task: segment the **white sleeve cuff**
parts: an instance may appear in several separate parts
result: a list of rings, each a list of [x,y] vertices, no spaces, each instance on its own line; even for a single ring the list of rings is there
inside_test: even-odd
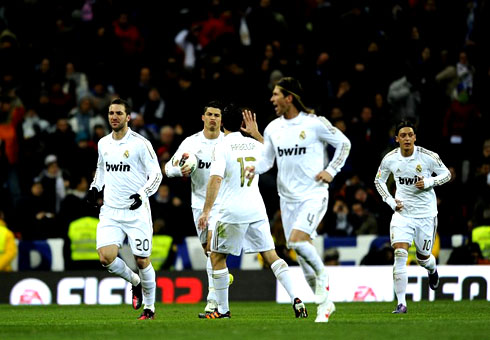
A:
[[[424,181],[424,187],[425,189],[432,188],[434,186],[434,182],[435,182],[433,177],[429,178],[425,178],[423,179]]]
[[[333,177],[335,177],[338,172],[339,171],[337,171],[333,168],[329,166],[324,170],[327,172]]]
[[[390,196],[390,197],[387,198],[385,202],[395,211],[396,210],[396,206],[397,206],[396,202],[394,198]]]
[[[175,177],[182,177],[182,175],[180,167],[175,167],[171,165],[170,161],[166,163],[165,168],[165,173],[168,178]]]

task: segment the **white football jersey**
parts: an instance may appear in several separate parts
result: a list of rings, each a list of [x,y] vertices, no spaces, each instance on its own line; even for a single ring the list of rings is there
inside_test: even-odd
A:
[[[325,170],[334,177],[342,168],[349,154],[351,144],[347,137],[324,117],[300,112],[298,116],[292,119],[286,119],[282,116],[272,121],[266,128],[264,132],[264,153],[257,165],[256,172],[260,174],[270,170],[276,158],[278,171],[277,184],[279,196],[286,201],[301,201],[314,197],[324,197],[328,192],[328,184],[315,180],[316,175]],[[335,147],[335,154],[329,163],[326,149],[328,143]]]
[[[227,134],[220,143],[216,145],[213,160],[210,171],[210,175],[216,175],[223,178],[220,189],[219,194],[221,198],[221,203],[219,211],[220,215],[219,221],[230,223],[249,223],[261,220],[267,218],[266,208],[258,187],[258,174],[251,180],[245,178],[245,167],[255,165],[257,159],[261,156],[263,145],[254,139],[248,137],[244,137],[239,131]]]
[[[135,200],[128,198],[137,192],[144,200],[156,192],[162,179],[161,169],[156,155],[150,142],[139,134],[128,128],[126,135],[120,140],[114,140],[111,133],[100,139],[98,143],[98,162],[95,176],[91,186],[96,188],[100,192],[105,185],[104,194],[104,204],[110,207],[120,209],[127,209]]]
[[[214,151],[215,145],[223,139],[224,134],[221,131],[217,139],[209,139],[205,137],[203,131],[201,131],[184,139],[178,148],[176,154],[186,151],[193,153],[198,158],[198,164],[196,169],[191,176],[191,191],[192,189],[191,204],[192,208],[203,209],[206,195],[206,189],[209,178],[210,169],[213,151]],[[165,166],[172,166],[173,157]]]
[[[387,187],[386,182],[392,172],[396,185],[396,190],[395,199],[402,201],[403,207],[399,214],[408,217],[414,217],[418,218],[429,217],[433,217],[437,215],[437,205],[436,196],[432,186],[441,185],[449,181],[451,176],[449,171],[437,154],[421,147],[415,146],[413,154],[408,157],[403,157],[398,147],[384,156],[375,179],[375,186],[385,202],[386,202],[394,209],[396,204]],[[416,188],[415,184],[420,177],[424,177],[425,189],[420,189]],[[434,172],[436,177],[431,177]]]

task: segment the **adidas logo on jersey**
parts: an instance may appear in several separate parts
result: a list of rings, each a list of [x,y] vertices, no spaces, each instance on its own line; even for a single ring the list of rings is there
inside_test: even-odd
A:
[[[130,171],[130,165],[126,164],[124,164],[121,162],[118,164],[111,164],[106,162],[106,171],[121,171],[123,172]]]
[[[297,143],[294,148],[286,148],[282,149],[278,147],[277,148],[278,153],[277,151],[279,157],[286,156],[297,155],[306,154],[306,147],[298,147]]]

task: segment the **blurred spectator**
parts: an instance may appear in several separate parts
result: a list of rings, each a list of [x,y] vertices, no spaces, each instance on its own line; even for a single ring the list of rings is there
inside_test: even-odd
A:
[[[172,193],[168,185],[163,183],[160,186],[156,194],[150,197],[150,204],[152,212],[152,217],[154,221],[158,226],[158,231],[154,231],[160,235],[167,235],[171,236],[176,244],[180,244],[189,233],[190,231],[195,232],[193,229],[189,230],[189,228],[193,227],[192,214],[186,211],[181,198]]]
[[[49,203],[43,195],[43,186],[39,179],[35,179],[31,186],[30,193],[24,196],[20,201],[16,208],[15,217],[15,232],[18,232],[21,236],[22,240],[42,240],[51,237],[52,233],[57,231],[55,215],[51,208],[49,207]]]
[[[90,80],[90,85],[92,97],[93,108],[96,114],[106,116],[107,112],[107,109],[114,98],[112,93],[109,89],[110,85],[106,84],[104,80]]]
[[[46,202],[46,210],[56,215],[60,209],[61,201],[66,197],[65,179],[63,175],[63,171],[59,168],[57,157],[51,153],[44,160],[45,167],[37,178],[43,186],[43,197]]]
[[[47,137],[47,152],[48,152],[57,156],[59,164],[63,167],[69,168],[73,162],[76,148],[75,138],[76,136],[66,118],[61,118],[57,120],[54,131],[50,133]]]
[[[150,67],[146,66],[140,67],[138,81],[131,93],[132,107],[138,109],[143,106],[144,102],[147,100],[150,89],[155,85],[154,82]]]
[[[469,242],[462,246],[454,248],[451,253],[447,263],[449,265],[467,265],[490,264],[490,261],[483,258],[479,243]]]
[[[463,51],[459,53],[459,59],[456,65],[456,73],[458,77],[458,82],[457,87],[453,91],[453,98],[461,102],[463,101],[465,102],[469,100],[466,98],[471,96],[473,91],[473,79],[475,71],[473,65],[469,64],[468,57],[466,52]]]
[[[76,134],[82,132],[91,137],[94,130],[95,125],[99,125],[104,126],[107,132],[107,119],[98,114],[96,114],[93,108],[93,98],[90,96],[84,96],[80,101],[78,107],[72,109],[69,113],[69,123],[73,132]]]
[[[174,139],[175,133],[174,128],[168,125],[164,125],[160,130],[160,137],[158,145],[156,149],[157,156],[159,157],[160,162],[167,162],[175,152],[177,147],[177,143],[175,143]]]
[[[418,108],[421,102],[420,94],[417,88],[417,82],[413,76],[412,71],[407,71],[407,73],[400,78],[397,79],[390,84],[388,90],[387,100],[391,107],[392,113],[392,122],[396,122],[405,119],[410,119],[416,122],[419,120],[419,115]]]
[[[323,261],[326,266],[335,266],[340,265],[339,258],[339,253],[337,249],[335,248],[329,248],[324,251],[323,257]]]
[[[65,66],[65,80],[62,89],[65,94],[71,93],[75,98],[76,102],[80,102],[81,99],[89,94],[89,88],[88,79],[85,73],[80,71],[76,70],[75,66],[73,62],[67,62]]]
[[[3,211],[0,210],[0,272],[5,272],[12,271],[11,263],[15,258],[17,254],[17,246],[14,235],[8,228],[4,220],[5,219]]]
[[[160,92],[157,88],[153,87],[148,91],[147,97],[144,101],[142,106],[140,107],[139,112],[144,118],[146,124],[152,125],[154,126],[154,130],[158,130],[158,126],[161,126],[164,120],[166,111],[166,104],[164,100],[161,96]]]
[[[142,52],[144,47],[144,39],[140,32],[139,28],[135,25],[131,23],[129,13],[125,11],[121,11],[117,19],[113,23],[113,28],[115,37],[117,38],[123,51],[125,55],[130,56],[134,56]]]
[[[154,145],[156,142],[158,136],[157,135],[156,131],[154,131],[155,126],[149,126],[146,122],[144,117],[142,114],[136,113],[132,112],[134,113],[131,113],[131,117],[130,126],[133,131],[138,133],[147,139]]]
[[[355,235],[375,234],[374,235],[378,233],[378,227],[377,220],[374,214],[367,209],[362,202],[357,201],[352,204],[351,213],[352,214],[351,221],[354,230]]]
[[[326,224],[329,226],[327,232],[329,236],[348,236],[353,235],[354,228],[349,220],[349,215],[350,211],[348,206],[343,199],[338,198],[334,201],[332,212],[333,210],[333,216],[331,220],[332,221],[328,220]]]
[[[386,243],[379,248],[371,247],[367,255],[365,255],[361,261],[360,265],[393,265],[394,259],[394,251],[389,243]]]

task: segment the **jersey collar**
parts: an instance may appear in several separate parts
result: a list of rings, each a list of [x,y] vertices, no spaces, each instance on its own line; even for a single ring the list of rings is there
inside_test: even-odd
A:
[[[404,160],[408,161],[414,159],[415,159],[418,154],[418,148],[415,144],[414,146],[414,151],[412,155],[408,157],[404,157],[401,153],[401,149],[399,146],[398,155],[399,160]]]
[[[114,137],[113,139],[111,134],[111,141],[114,143],[118,144],[122,144],[127,143],[127,141],[129,137],[132,132],[132,131],[129,126],[128,129],[125,135],[122,139],[118,140],[115,140]]]

